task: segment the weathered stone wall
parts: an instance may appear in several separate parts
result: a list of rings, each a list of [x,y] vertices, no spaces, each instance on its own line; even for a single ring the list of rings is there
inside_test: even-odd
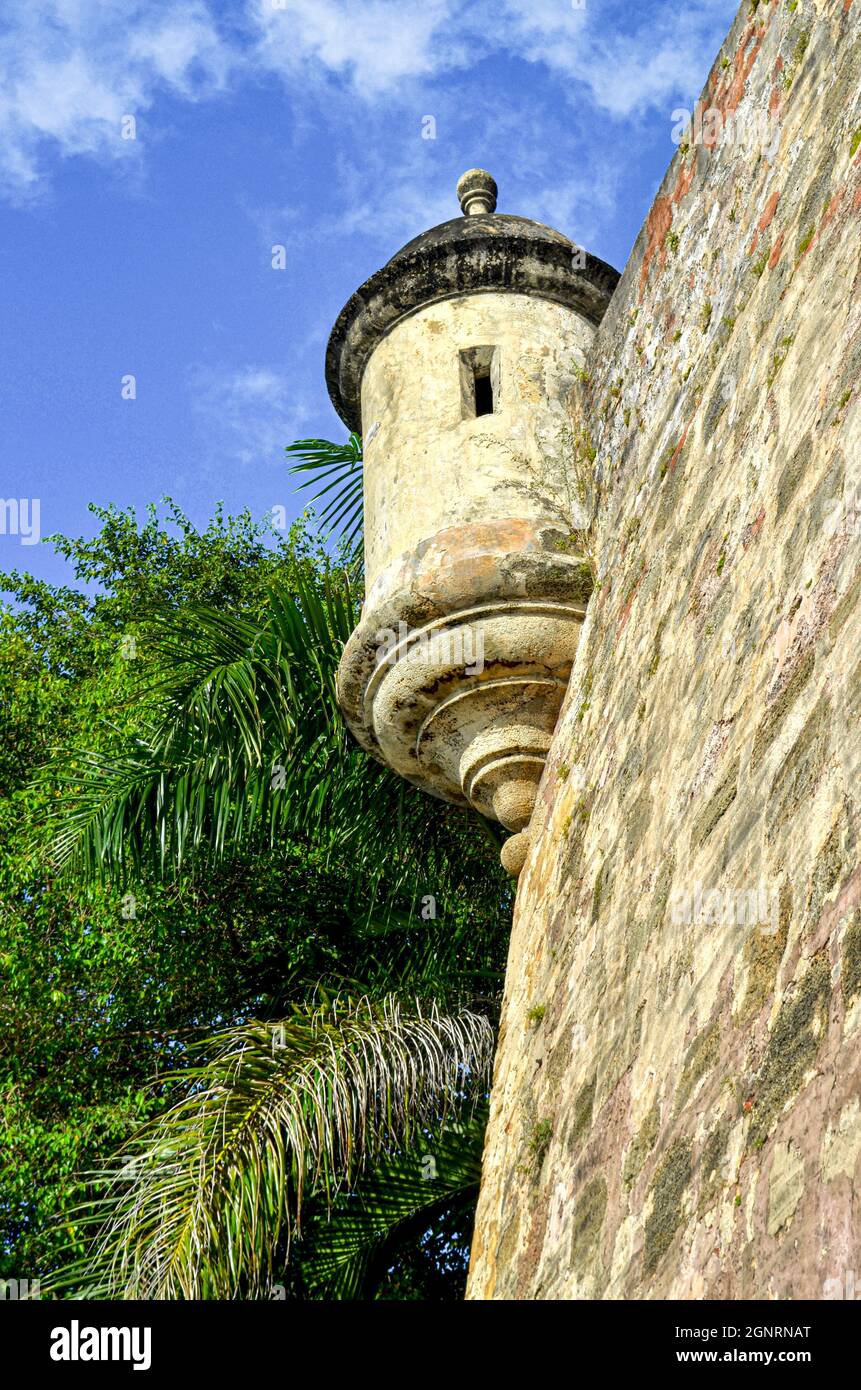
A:
[[[511,518],[547,518],[546,491],[559,492],[561,479],[541,476],[566,421],[566,398],[591,346],[595,330],[592,324],[566,306],[530,295],[500,291],[435,302],[401,320],[384,337],[368,362],[362,385],[362,415],[366,435],[374,431],[364,453],[366,579],[372,599],[397,583],[405,560],[432,536],[453,527]],[[467,419],[463,398],[467,390],[458,370],[459,353],[477,344],[494,345],[497,383],[495,413]],[[535,499],[528,484],[537,476],[544,483]]]
[[[535,813],[535,843],[520,880],[470,1282],[472,1298],[837,1297],[861,1270],[861,755],[861,413],[861,27],[858,0],[745,1],[707,82],[703,105],[722,114],[767,110],[779,124],[778,146],[756,156],[722,132],[715,147],[679,147],[600,330],[576,412],[577,477],[593,474],[597,489],[595,550],[599,577]]]

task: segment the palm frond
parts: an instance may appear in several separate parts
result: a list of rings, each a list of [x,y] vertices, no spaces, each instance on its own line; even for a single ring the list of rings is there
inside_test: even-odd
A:
[[[363,1296],[370,1267],[392,1252],[409,1227],[429,1226],[439,1211],[477,1195],[481,1177],[482,1149],[488,1114],[487,1102],[482,1102],[468,1115],[428,1131],[406,1152],[384,1156],[359,1178],[352,1190],[339,1194],[329,1212],[320,1215],[303,1235],[299,1249],[303,1285],[318,1299],[354,1299]]]
[[[258,622],[198,607],[154,619],[148,641],[158,675],[142,677],[136,699],[148,715],[137,735],[105,750],[74,750],[57,757],[45,772],[54,792],[52,817],[41,829],[51,840],[58,867],[120,881],[144,872],[168,876],[192,859],[203,865],[293,836],[312,843],[322,858],[350,864],[353,880],[363,882],[370,920],[378,884],[385,878],[389,901],[398,891],[413,899],[428,891],[450,898],[467,890],[472,863],[486,886],[489,855],[480,835],[464,836],[469,815],[434,802],[370,759],[349,736],[336,703],[335,678],[342,647],[355,622],[356,604],[346,578],[329,581],[322,593],[302,587],[295,594],[272,593]]]
[[[360,768],[337,709],[334,687],[338,658],[353,621],[353,603],[345,580],[320,595],[306,588],[295,596],[271,593],[265,618],[259,623],[197,607],[153,620],[150,644],[162,673],[156,681],[142,682],[137,698],[153,711],[149,725],[114,754],[75,749],[56,759],[47,772],[61,794],[51,825],[58,865],[113,875],[144,864],[162,872],[168,863],[179,866],[191,851],[203,849],[218,858],[262,833],[272,836],[286,825],[307,817],[333,764],[355,778]]]
[[[338,999],[313,1007],[300,1005],[279,1025],[255,1023],[223,1032],[211,1057],[183,1073],[182,1099],[144,1128],[120,1156],[121,1165],[90,1177],[103,1194],[82,1220],[100,1228],[89,1254],[52,1280],[52,1291],[71,1290],[73,1296],[171,1299],[265,1297],[278,1273],[277,1255],[300,1229],[303,1201],[311,1195],[331,1205],[378,1159],[383,1158],[464,1107],[467,1094],[487,1089],[493,1049],[493,1029],[487,1018],[469,1010],[445,1016],[435,1006],[406,1008],[391,996],[381,1001]]]
[[[309,472],[313,475],[299,485],[299,491],[323,482],[313,496],[312,503],[329,498],[320,515],[320,521],[333,528],[340,527],[347,545],[355,547],[362,536],[363,522],[363,465],[361,436],[353,432],[344,445],[321,439],[304,439],[296,441],[286,448],[286,453],[299,461],[292,465],[290,472],[297,474]]]

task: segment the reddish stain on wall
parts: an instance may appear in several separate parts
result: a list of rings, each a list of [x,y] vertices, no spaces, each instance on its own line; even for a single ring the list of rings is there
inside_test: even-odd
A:
[[[657,198],[651,209],[646,222],[647,243],[641,268],[639,298],[642,299],[652,262],[657,252],[661,271],[665,267],[667,253],[666,237],[672,225],[673,217],[673,209],[688,193],[692,185],[696,169],[696,157],[688,163],[683,162],[679,172],[675,187],[671,194]]]
[[[768,268],[773,269],[777,264],[781,255],[785,237],[785,233],[781,232],[778,237],[771,252],[768,263]]]
[[[760,234],[766,230],[770,225],[775,213],[780,197],[780,192],[777,191],[772,194],[760,219],[749,250],[749,255],[753,255],[756,250]]]
[[[680,456],[685,444],[692,420],[691,419],[685,427],[677,445],[672,455],[668,466],[670,471],[674,472]]]
[[[746,550],[751,543],[756,540],[762,527],[765,518],[766,512],[763,506],[757,516],[747,529],[742,541],[743,547]]]
[[[757,28],[751,24],[746,31],[734,56],[731,75],[727,85],[723,90],[715,91],[714,104],[723,116],[735,111],[743,96],[747,80],[761,47],[764,27]]]

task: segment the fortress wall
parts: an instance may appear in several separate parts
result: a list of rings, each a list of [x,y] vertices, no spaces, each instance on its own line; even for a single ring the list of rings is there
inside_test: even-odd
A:
[[[745,1],[706,82],[704,136],[717,144],[680,146],[633,250],[574,403],[575,479],[597,479],[595,553],[599,578],[533,821],[535,838],[519,887],[469,1289],[471,1298],[836,1297],[861,1273],[861,434],[861,0]],[[778,137],[764,153],[752,152],[723,121],[768,112]]]

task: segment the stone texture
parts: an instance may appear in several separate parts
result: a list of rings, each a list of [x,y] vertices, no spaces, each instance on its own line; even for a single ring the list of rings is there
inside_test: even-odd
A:
[[[572,398],[596,329],[593,320],[575,307],[586,284],[602,312],[609,300],[590,270],[575,269],[575,249],[562,235],[520,219],[477,212],[420,238],[376,277],[377,291],[395,311],[412,306],[383,331],[362,297],[333,330],[338,383],[360,380],[364,437],[365,603],[360,624],[344,650],[337,689],[348,725],[365,748],[392,769],[437,797],[474,807],[516,834],[527,826],[574,657],[593,579],[579,539],[587,516],[566,469]],[[442,244],[457,263],[447,278],[433,256]],[[438,270],[428,281],[411,271],[415,263]],[[522,860],[515,845],[505,858],[511,872]],[[488,238],[503,260],[485,254]]]
[[[710,73],[702,103],[723,115],[770,111],[780,139],[756,154],[725,138],[678,149],[594,343],[573,407],[570,474],[594,514],[590,543],[598,573],[566,698],[543,776],[518,892],[469,1285],[470,1298],[819,1298],[861,1264],[861,868],[858,851],[861,742],[861,413],[861,29],[858,0],[744,3]]]
[[[578,526],[579,505],[562,460],[571,430],[568,403],[595,333],[592,325],[564,306],[527,295],[490,291],[433,304],[400,321],[379,343],[365,369],[362,387],[363,432],[372,436],[364,451],[365,551],[369,605],[378,602],[386,588],[400,582],[400,557],[413,554],[428,538],[448,528],[503,518],[549,518],[561,523],[569,535]],[[494,413],[465,419],[459,353],[478,344],[494,347],[498,379]]]
[[[505,290],[513,294],[525,294],[565,306],[592,324],[599,324],[618,281],[618,271],[572,244],[562,233],[526,218],[506,214],[481,212],[451,220],[425,232],[406,245],[354,293],[337,318],[327,347],[326,378],[333,405],[350,429],[361,430],[361,389],[368,361],[386,335],[420,308],[443,303],[451,298]]]

